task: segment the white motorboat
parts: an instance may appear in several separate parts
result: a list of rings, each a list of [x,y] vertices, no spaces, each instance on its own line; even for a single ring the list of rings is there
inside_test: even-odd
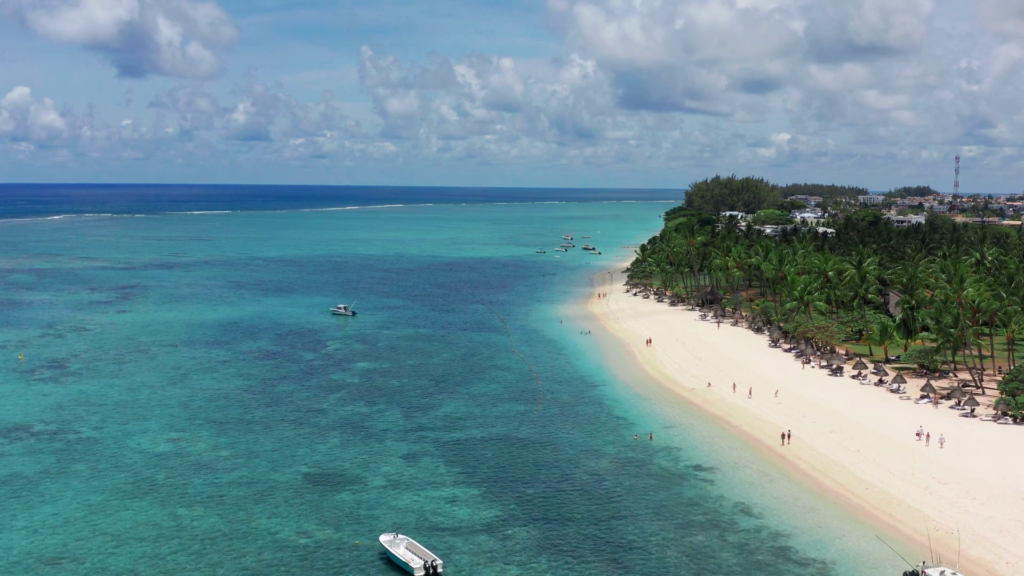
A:
[[[594,251],[597,249],[589,244],[585,244],[582,248],[582,250],[587,251]]]
[[[411,538],[397,533],[386,533],[379,536],[379,541],[386,550],[390,558],[414,576],[429,576],[443,573],[443,561],[438,557]]]
[[[571,235],[566,234],[561,237],[565,240],[571,241],[573,239]]]
[[[547,252],[543,249],[539,249],[535,251],[537,252],[536,253],[540,254],[544,254]]]
[[[555,251],[565,252],[569,251],[565,248],[563,248],[559,247],[561,248],[556,248]]]
[[[574,248],[575,246],[574,244],[568,243],[564,243],[560,245],[560,247],[565,248]]]
[[[904,571],[904,576],[964,576],[964,574],[956,570],[939,566],[929,566],[925,563],[923,563],[918,567],[914,568],[911,570]]]
[[[353,310],[351,306],[343,304],[338,304],[338,305],[330,309],[331,315],[355,316],[357,313]]]

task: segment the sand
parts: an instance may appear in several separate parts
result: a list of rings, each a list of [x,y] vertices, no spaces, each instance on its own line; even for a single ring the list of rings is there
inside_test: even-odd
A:
[[[877,387],[861,385],[848,377],[831,377],[823,370],[802,367],[791,355],[768,347],[767,338],[744,328],[698,320],[698,313],[624,293],[623,274],[599,275],[606,298],[589,300],[588,310],[657,381],[709,413],[747,440],[777,456],[792,473],[856,513],[896,534],[920,553],[914,561],[929,558],[929,542],[950,568],[960,552],[960,567],[969,576],[1024,573],[1024,426],[1009,426],[958,417],[957,411],[900,401],[897,396]],[[919,425],[932,434],[930,447],[914,438]],[[780,447],[778,434],[792,429],[792,445]],[[910,380],[907,391],[915,395],[922,382]],[[977,414],[989,413],[992,391]],[[940,433],[946,437],[945,448],[938,447]],[[644,345],[647,337],[654,339],[651,348]]]

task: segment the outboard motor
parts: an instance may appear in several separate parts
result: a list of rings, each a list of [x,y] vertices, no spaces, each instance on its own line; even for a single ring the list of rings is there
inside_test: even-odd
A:
[[[431,570],[430,574],[434,575],[438,575],[439,573],[438,567],[436,559],[435,560],[431,560],[430,564]]]
[[[424,560],[423,564],[422,566],[424,571],[424,575],[425,575],[429,576],[431,573],[431,569],[430,565],[428,561]]]

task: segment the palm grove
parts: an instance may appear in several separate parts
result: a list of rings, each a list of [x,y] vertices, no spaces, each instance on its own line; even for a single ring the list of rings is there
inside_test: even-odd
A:
[[[902,350],[901,361],[933,370],[966,370],[984,393],[983,368],[994,374],[1004,366],[1011,369],[999,384],[1005,410],[1024,418],[1024,365],[1017,367],[1017,336],[1024,333],[1024,229],[958,223],[947,217],[930,213],[923,224],[897,229],[876,210],[849,210],[825,223],[834,233],[819,233],[817,227],[795,226],[772,238],[732,217],[719,216],[722,212],[737,211],[755,215],[791,208],[779,187],[759,178],[717,178],[691,184],[684,205],[666,212],[663,231],[640,246],[628,271],[630,281],[648,287],[659,287],[692,301],[709,293],[721,294],[727,307],[750,314],[825,349],[844,345],[864,348],[870,357],[880,352],[884,361],[892,350]],[[854,196],[860,190],[822,186],[835,197]]]

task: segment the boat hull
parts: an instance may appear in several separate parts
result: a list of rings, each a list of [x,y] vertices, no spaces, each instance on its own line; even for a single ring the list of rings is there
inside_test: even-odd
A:
[[[391,560],[393,561],[404,569],[409,573],[415,576],[424,576],[425,573],[422,566],[414,567],[410,566],[409,564],[392,552],[391,550],[386,548],[387,553]]]

